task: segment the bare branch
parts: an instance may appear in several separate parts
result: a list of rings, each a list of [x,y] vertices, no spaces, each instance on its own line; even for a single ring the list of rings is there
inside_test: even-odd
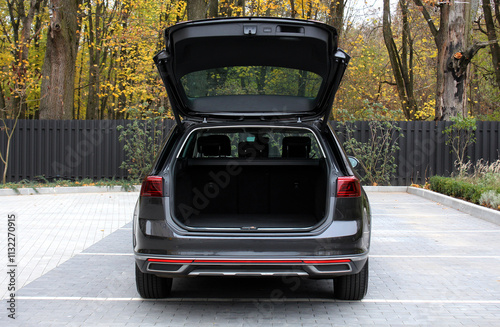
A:
[[[477,27],[478,30],[482,33],[486,35],[488,34],[487,31],[484,30],[481,25],[481,20],[482,16],[478,18],[479,19],[473,22],[476,23]]]
[[[462,52],[458,52],[453,55],[452,60],[448,63],[448,68],[452,70],[456,76],[462,76],[466,71],[468,65],[474,56],[481,49],[491,44],[497,43],[497,40],[491,40],[493,41],[482,42],[478,42],[473,44],[469,48]]]
[[[422,11],[422,13],[430,29],[431,33],[434,36],[435,42],[437,38],[439,32],[434,23],[429,13],[426,8],[423,4],[421,0],[414,0],[414,2]]]

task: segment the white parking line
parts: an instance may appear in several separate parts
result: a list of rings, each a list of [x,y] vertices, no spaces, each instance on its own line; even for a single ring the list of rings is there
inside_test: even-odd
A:
[[[360,302],[373,303],[411,303],[434,304],[500,304],[500,300],[430,300],[426,299],[420,300],[405,300],[393,299],[395,300],[389,299],[364,299]]]
[[[370,255],[371,258],[443,258],[464,259],[500,259],[500,256],[496,256],[482,255],[484,256],[476,255]]]
[[[384,213],[380,214],[371,214],[371,216],[380,216],[384,217],[386,216],[405,217],[409,217],[413,216],[421,218],[425,218],[432,217],[430,218],[438,217],[442,218],[444,214],[423,214],[415,213],[411,214],[391,213]],[[447,216],[464,216],[470,217],[470,215],[465,213],[455,212],[447,212]],[[394,208],[397,210],[401,210],[401,208]]]
[[[372,230],[372,233],[500,233],[500,230],[392,230],[388,229],[390,230]]]
[[[17,296],[19,300],[52,301],[100,301],[104,302],[123,301],[147,301],[170,302],[333,302],[351,302],[374,303],[409,303],[432,304],[500,304],[500,300],[452,300],[448,299],[444,300],[418,299],[411,300],[397,299],[366,299],[359,301],[346,301],[330,299],[314,298],[284,298],[280,299],[268,298],[177,298],[155,299],[146,299],[134,297],[65,297],[23,296]]]
[[[97,253],[84,252],[76,254],[79,255],[88,255],[105,256],[133,256],[133,253]]]
[[[370,201],[370,204],[371,206],[376,205],[386,205],[384,206],[391,205],[395,205],[393,206],[402,205],[424,205],[435,204],[439,204],[437,203],[429,200],[428,202],[411,202],[407,203],[399,202],[374,202]]]

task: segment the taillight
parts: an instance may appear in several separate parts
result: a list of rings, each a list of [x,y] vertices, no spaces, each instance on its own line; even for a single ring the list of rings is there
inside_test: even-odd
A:
[[[360,197],[361,195],[361,188],[359,180],[354,176],[348,176],[344,177],[338,177],[337,182],[337,198],[356,197]]]
[[[140,193],[140,196],[145,197],[162,197],[163,195],[163,178],[160,176],[147,176],[143,181]]]

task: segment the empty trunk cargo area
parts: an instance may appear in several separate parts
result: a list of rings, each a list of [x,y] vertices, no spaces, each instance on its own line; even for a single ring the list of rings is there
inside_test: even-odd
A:
[[[294,161],[270,160],[253,164],[234,162],[217,164],[216,160],[191,159],[178,161],[176,168],[173,197],[176,217],[179,222],[189,227],[212,228],[238,228],[242,230],[260,228],[305,228],[313,226],[323,219],[325,213],[327,176],[324,160],[298,160]]]

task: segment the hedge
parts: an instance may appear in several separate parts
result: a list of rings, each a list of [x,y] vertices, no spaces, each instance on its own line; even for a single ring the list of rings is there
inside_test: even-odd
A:
[[[485,187],[480,185],[476,185],[461,181],[459,181],[449,177],[435,176],[430,178],[430,189],[437,192],[457,198],[460,198],[472,202],[476,204],[481,204],[479,200],[482,193],[492,189],[492,188]]]

